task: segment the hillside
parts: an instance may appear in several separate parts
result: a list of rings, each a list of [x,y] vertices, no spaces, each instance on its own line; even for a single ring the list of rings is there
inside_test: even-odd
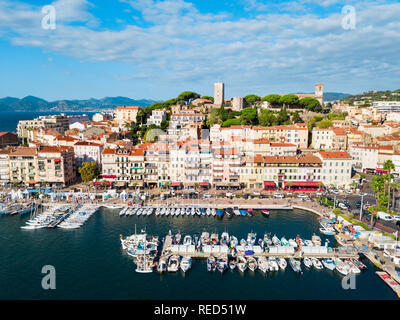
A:
[[[392,91],[388,90],[384,91],[370,91],[355,95],[350,96],[343,99],[341,100],[344,102],[352,104],[356,101],[364,101],[368,102],[373,101],[400,101],[400,89],[399,89]]]
[[[7,97],[0,99],[0,111],[20,111],[31,112],[54,111],[95,111],[103,109],[111,109],[121,105],[129,105],[148,106],[157,101],[143,99],[139,100],[136,100],[125,97],[107,97],[100,99],[93,98],[85,100],[59,100],[50,102],[40,98],[32,96],[28,96],[21,99],[11,97]]]

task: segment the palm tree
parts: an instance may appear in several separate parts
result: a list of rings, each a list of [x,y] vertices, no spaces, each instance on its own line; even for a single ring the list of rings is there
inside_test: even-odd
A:
[[[370,206],[368,209],[368,210],[371,214],[371,218],[370,223],[371,231],[373,228],[373,219],[375,214],[376,216],[376,213],[378,210],[376,206]]]
[[[386,170],[388,170],[387,180],[388,186],[388,196],[390,200],[391,185],[391,171],[396,169],[392,161],[390,160],[386,160],[383,167]],[[388,210],[390,205],[390,201],[389,199],[387,206],[387,208]]]
[[[400,184],[396,182],[392,182],[394,183],[391,183],[391,187],[393,191],[392,200],[392,208],[394,211],[395,207],[395,195],[399,188],[400,188]]]
[[[320,183],[319,181],[317,185],[318,187],[320,189],[324,188],[324,183],[320,181]]]
[[[292,188],[293,184],[291,181],[288,181],[286,184],[286,185],[289,189],[289,193],[291,190],[291,186]]]

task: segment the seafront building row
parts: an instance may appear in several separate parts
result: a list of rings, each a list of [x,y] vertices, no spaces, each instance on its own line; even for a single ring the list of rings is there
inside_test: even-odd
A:
[[[205,122],[212,107],[220,107],[224,102],[224,85],[220,83],[215,86],[217,102],[206,99],[195,99],[188,105],[176,104],[167,109],[153,109],[145,124],[159,126],[168,120],[168,127],[163,131],[157,128],[153,135],[153,143],[142,142],[136,145],[131,139],[131,125],[138,121],[138,115],[145,110],[138,106],[119,106],[112,113],[102,112],[94,115],[91,121],[87,115],[69,115],[65,114],[42,116],[32,120],[21,120],[17,127],[17,134],[0,131],[0,184],[4,186],[22,183],[30,186],[44,183],[53,186],[64,187],[79,181],[78,169],[86,162],[96,162],[101,174],[99,181],[122,187],[174,187],[193,186],[229,188],[314,190],[321,185],[349,188],[353,181],[360,181],[355,172],[383,170],[383,164],[390,159],[395,167],[394,173],[400,174],[400,119],[397,107],[384,108],[379,104],[368,107],[349,106],[338,103],[334,104],[332,110],[347,114],[344,120],[333,120],[330,128],[314,128],[310,131],[305,123],[278,126],[234,125],[226,127],[216,124],[206,129]],[[238,111],[243,104],[236,96],[227,108]],[[318,84],[313,97],[323,98],[323,86]],[[259,110],[272,107],[261,103]]]

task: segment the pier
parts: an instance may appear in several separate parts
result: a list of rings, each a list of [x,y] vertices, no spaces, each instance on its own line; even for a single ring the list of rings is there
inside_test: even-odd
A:
[[[324,259],[327,258],[339,258],[343,259],[352,258],[359,259],[359,253],[351,248],[343,247],[339,249],[333,248],[332,251],[324,252],[308,252],[306,253],[300,250],[292,252],[266,252],[263,250],[260,252],[255,252],[251,255],[256,258],[261,257],[267,257],[283,258],[288,259],[290,258],[301,259],[305,257]],[[198,250],[188,252],[179,250],[177,251],[173,251],[173,245],[172,236],[167,235],[163,244],[161,256],[168,256],[174,254],[182,256],[187,256],[192,258],[203,259],[207,259],[211,255],[216,257],[227,258],[229,253],[223,252],[219,250],[211,250],[211,252],[200,251]],[[224,246],[216,245],[210,247],[213,249],[219,249]],[[239,256],[245,256],[244,251],[240,251],[236,254]]]

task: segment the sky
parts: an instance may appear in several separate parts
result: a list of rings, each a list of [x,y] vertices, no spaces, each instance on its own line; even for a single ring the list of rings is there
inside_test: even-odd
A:
[[[31,94],[47,100],[101,98],[107,96],[124,96],[136,99],[164,100],[175,97],[181,92],[188,90],[204,95],[213,95],[213,82],[225,82],[225,98],[255,94],[262,96],[273,93],[313,92],[315,83],[323,83],[327,92],[361,93],[370,90],[400,89],[400,1],[304,0],[295,1],[233,0],[78,0],[35,1],[0,0],[0,97],[10,96],[20,98]],[[50,20],[49,12],[56,14]]]

